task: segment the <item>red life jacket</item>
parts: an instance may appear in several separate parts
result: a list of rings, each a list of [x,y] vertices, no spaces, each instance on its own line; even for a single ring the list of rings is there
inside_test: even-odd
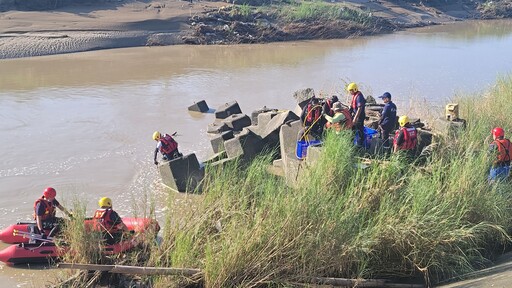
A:
[[[160,152],[163,154],[170,154],[175,151],[178,147],[178,143],[173,139],[171,135],[165,134],[161,138],[160,140],[162,144],[160,148]]]
[[[94,230],[98,231],[102,231],[107,230],[107,232],[112,233],[118,232],[119,230],[117,226],[111,218],[111,215],[113,210],[110,208],[105,209],[103,208],[99,208],[101,209],[97,209],[93,217],[95,221],[94,226]]]
[[[307,111],[306,124],[311,124],[315,121],[321,117],[321,109],[322,109],[319,104],[314,105],[311,103],[309,103],[307,107]]]
[[[357,100],[358,96],[362,93],[359,91],[358,91],[353,95],[352,96],[351,107],[354,112],[358,109],[357,104]]]
[[[397,140],[401,131],[403,131],[404,139],[403,143],[399,146],[398,145],[399,150],[411,150],[416,148],[417,142],[417,132],[416,128],[412,127],[402,127],[396,131],[395,136],[393,142],[396,147],[397,143]]]
[[[55,217],[56,213],[55,206],[52,205],[54,204],[43,197],[42,197],[38,199],[37,199],[34,204],[34,219],[36,219],[36,208],[39,203],[45,206],[45,211],[44,215],[41,216],[41,220],[44,221]]]
[[[508,139],[496,139],[490,144],[495,144],[498,148],[498,154],[497,158],[496,163],[509,162],[511,161],[510,152],[512,144],[511,143]]]

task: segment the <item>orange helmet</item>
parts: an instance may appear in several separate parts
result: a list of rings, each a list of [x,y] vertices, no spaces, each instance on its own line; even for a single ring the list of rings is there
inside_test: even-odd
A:
[[[493,129],[492,132],[493,137],[497,138],[502,137],[504,137],[504,131],[501,127],[497,127]]]
[[[52,199],[56,197],[56,191],[55,189],[51,187],[48,187],[44,190],[43,195],[46,199]]]

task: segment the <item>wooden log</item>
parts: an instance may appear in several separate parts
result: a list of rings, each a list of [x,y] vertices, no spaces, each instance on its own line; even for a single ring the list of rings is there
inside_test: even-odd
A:
[[[201,269],[187,268],[171,268],[149,267],[130,266],[120,265],[112,265],[90,264],[83,264],[63,263],[58,264],[58,268],[67,269],[73,269],[88,270],[101,271],[113,273],[127,274],[146,275],[174,275],[193,276],[202,273]]]
[[[409,284],[393,283],[389,283],[388,280],[382,279],[349,279],[343,278],[321,277],[312,277],[310,283],[314,284],[327,285],[337,286],[352,287],[374,287],[397,288],[424,288],[426,285],[418,284]]]

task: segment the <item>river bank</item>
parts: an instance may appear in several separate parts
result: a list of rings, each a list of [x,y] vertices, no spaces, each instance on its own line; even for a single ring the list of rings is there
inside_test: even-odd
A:
[[[171,45],[176,44],[225,44],[260,43],[314,39],[324,39],[345,38],[391,32],[408,28],[447,23],[472,19],[488,19],[510,17],[512,13],[512,4],[501,1],[495,1],[490,4],[484,1],[460,1],[456,4],[448,4],[444,1],[417,1],[389,1],[355,0],[329,3],[323,2],[315,2],[297,5],[265,5],[261,6],[235,5],[220,1],[194,2],[164,0],[147,2],[137,1],[124,1],[83,4],[73,4],[55,9],[43,11],[30,11],[8,10],[0,14],[0,59],[27,57],[126,47]],[[340,15],[323,17],[334,12]]]

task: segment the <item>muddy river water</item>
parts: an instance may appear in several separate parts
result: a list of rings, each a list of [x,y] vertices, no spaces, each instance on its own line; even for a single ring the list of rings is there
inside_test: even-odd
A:
[[[491,21],[486,22],[469,22],[411,30],[383,36],[344,40],[298,42],[243,46],[185,46],[132,48],[0,61],[0,228],[20,220],[31,220],[33,204],[47,186],[56,187],[59,201],[70,209],[76,199],[86,204],[88,213],[92,214],[100,197],[109,195],[113,200],[115,209],[123,216],[140,215],[148,202],[155,203],[158,218],[164,217],[167,192],[161,187],[152,158],[155,143],[151,138],[153,131],[176,132],[182,153],[195,152],[201,161],[213,154],[206,133],[207,125],[214,120],[213,114],[194,114],[186,110],[194,101],[205,100],[211,108],[236,99],[246,115],[263,106],[292,110],[295,104],[292,94],[299,89],[310,87],[319,95],[338,94],[347,99],[342,87],[348,82],[357,82],[364,94],[377,96],[388,90],[401,112],[414,116],[435,115],[445,104],[458,95],[468,95],[488,90],[498,77],[512,73],[512,21]],[[50,274],[43,268],[13,268],[0,264],[1,287],[40,287],[40,281]],[[188,196],[181,195],[172,200],[178,205]]]

